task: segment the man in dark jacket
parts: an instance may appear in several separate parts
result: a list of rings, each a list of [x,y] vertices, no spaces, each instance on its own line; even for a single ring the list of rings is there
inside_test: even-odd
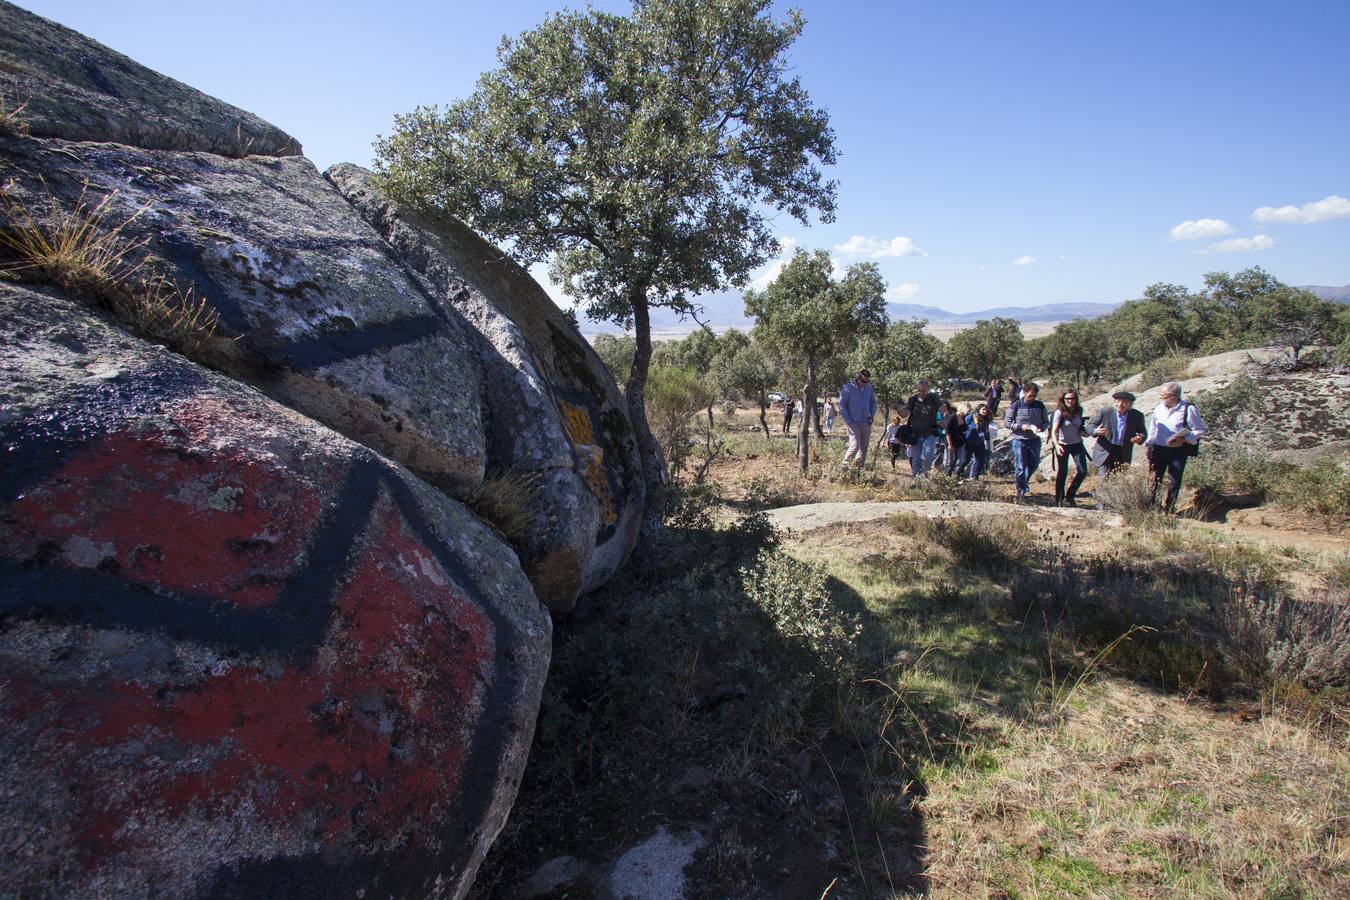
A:
[[[924,378],[917,381],[917,393],[910,398],[907,405],[909,415],[908,424],[913,430],[916,439],[910,461],[912,474],[917,477],[925,474],[931,469],[936,455],[938,436],[938,412],[940,404],[940,398],[930,393],[929,384]]]
[[[995,379],[991,382],[989,387],[984,394],[985,403],[989,406],[990,415],[996,418],[998,414],[998,408],[1003,396],[1003,381]]]
[[[1136,397],[1128,391],[1118,391],[1112,395],[1113,405],[1098,411],[1088,422],[1087,433],[1097,438],[1091,454],[1093,463],[1102,475],[1107,475],[1117,466],[1131,464],[1134,447],[1143,443],[1147,432],[1147,425],[1143,413],[1132,408]]]

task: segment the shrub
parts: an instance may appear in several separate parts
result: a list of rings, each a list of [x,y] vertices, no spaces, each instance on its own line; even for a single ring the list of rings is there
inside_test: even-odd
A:
[[[1334,518],[1350,518],[1350,472],[1344,464],[1330,457],[1322,457],[1306,467],[1292,468],[1276,488],[1277,501],[1283,505]]]
[[[1139,389],[1146,390],[1166,383],[1170,381],[1179,381],[1186,378],[1190,368],[1190,357],[1183,353],[1175,352],[1157,358],[1146,366],[1140,376]]]
[[[1222,388],[1197,393],[1190,399],[1201,409],[1208,428],[1219,437],[1231,437],[1244,417],[1260,408],[1260,402],[1263,395],[1257,383],[1247,375],[1239,375]]]
[[[658,367],[651,370],[645,395],[647,416],[654,435],[663,448],[670,471],[678,476],[691,454],[692,429],[691,418],[708,407],[712,400],[712,390],[705,379],[691,369],[668,367]]]
[[[1191,462],[1186,471],[1186,482],[1197,491],[1206,491],[1216,494],[1241,494],[1251,496],[1256,503],[1264,503],[1296,467],[1289,463],[1274,460],[1267,455],[1255,453],[1245,448],[1220,449],[1211,447],[1210,451]]]
[[[1120,467],[1112,471],[1110,475],[1099,479],[1095,494],[1105,510],[1119,514],[1127,524],[1138,525],[1154,521],[1156,510],[1150,472],[1142,462],[1137,465]]]
[[[1032,549],[1036,537],[1021,517],[1010,517],[993,520],[977,516],[925,517],[910,513],[901,513],[888,519],[888,523],[902,533],[906,533],[927,544],[935,544],[949,551],[960,566],[997,574],[1017,567]]]
[[[780,550],[764,550],[752,565],[741,570],[746,594],[752,603],[765,614],[781,637],[807,651],[815,662],[814,671],[841,684],[853,672],[855,643],[862,630],[857,618],[840,610],[835,606],[827,586],[827,576],[823,564],[798,561]]]

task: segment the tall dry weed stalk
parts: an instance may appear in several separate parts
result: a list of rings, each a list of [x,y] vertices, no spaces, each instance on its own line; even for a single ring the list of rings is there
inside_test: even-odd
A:
[[[143,251],[150,237],[135,239],[126,236],[125,229],[149,208],[143,205],[118,223],[111,216],[118,193],[112,192],[95,202],[86,181],[73,208],[65,209],[43,184],[48,206],[46,216],[36,216],[15,193],[12,182],[0,188],[0,200],[6,220],[0,228],[0,269],[25,280],[50,283],[65,293],[109,311],[137,333],[188,355],[198,353],[219,328],[219,318],[215,310],[189,287],[186,291],[155,269]]]

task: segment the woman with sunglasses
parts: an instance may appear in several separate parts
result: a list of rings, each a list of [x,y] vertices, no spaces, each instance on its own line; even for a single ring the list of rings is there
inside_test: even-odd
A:
[[[1055,506],[1075,506],[1076,494],[1087,473],[1087,455],[1083,444],[1084,416],[1076,391],[1071,389],[1063,393],[1052,416],[1050,429],[1051,445],[1056,467]],[[1070,458],[1077,472],[1066,493],[1065,488]]]

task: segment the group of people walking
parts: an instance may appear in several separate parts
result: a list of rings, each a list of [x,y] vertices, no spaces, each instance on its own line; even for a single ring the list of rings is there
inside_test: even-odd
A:
[[[1016,500],[1021,503],[1030,493],[1032,475],[1040,468],[1044,440],[1049,439],[1055,475],[1055,504],[1072,506],[1088,473],[1089,458],[1104,478],[1122,466],[1132,465],[1136,447],[1143,446],[1151,473],[1154,499],[1165,482],[1164,509],[1171,512],[1175,507],[1187,459],[1196,455],[1205,427],[1196,406],[1182,399],[1182,386],[1174,381],[1162,386],[1160,401],[1148,418],[1133,408],[1136,395],[1124,390],[1113,393],[1112,404],[1087,417],[1074,388],[1062,392],[1051,411],[1039,398],[1040,388],[1035,382],[1010,379],[1009,403],[1000,423],[1010,432]],[[914,479],[928,474],[937,464],[949,474],[977,479],[988,470],[998,421],[998,409],[1005,395],[1002,381],[992,381],[983,401],[956,408],[933,393],[927,380],[918,380],[916,393],[890,417],[883,437],[894,469],[901,455],[906,456]],[[838,411],[848,431],[848,447],[841,462],[846,470],[856,461],[860,471],[865,463],[877,406],[869,372],[865,368],[840,389]],[[1085,440],[1094,440],[1090,453]]]

